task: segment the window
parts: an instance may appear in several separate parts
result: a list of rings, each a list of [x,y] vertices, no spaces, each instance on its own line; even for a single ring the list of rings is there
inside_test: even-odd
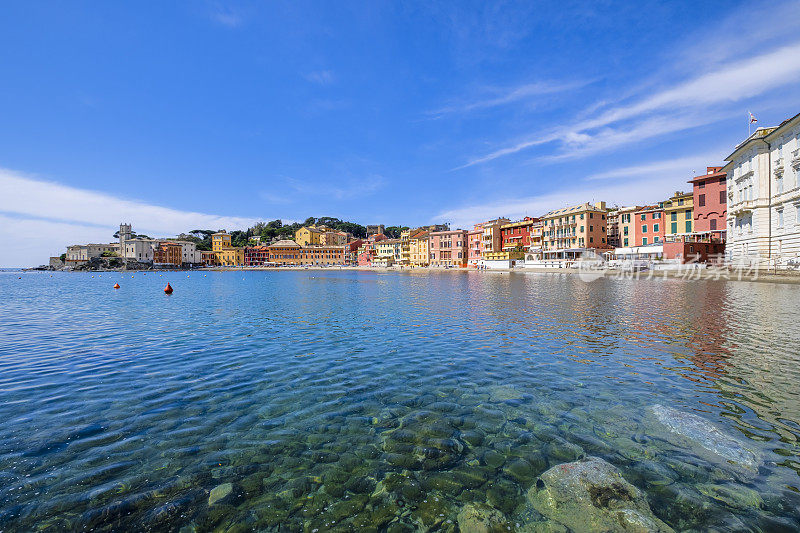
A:
[[[677,221],[677,212],[672,212],[670,217],[671,221]]]
[[[653,228],[653,232],[656,233],[660,232],[659,231],[659,224],[654,224]]]
[[[671,229],[670,233],[673,234],[677,233],[677,222],[672,222],[671,225]]]
[[[701,207],[705,206],[705,194],[700,194],[698,198],[698,205]]]
[[[646,214],[641,214],[640,219],[641,221],[645,221],[646,219]]]
[[[625,226],[623,229],[623,235],[626,236],[629,234],[629,230],[628,226]]]
[[[660,237],[656,236],[654,238],[654,243],[658,243],[659,242],[659,238]]]
[[[711,219],[709,225],[711,231],[712,229],[712,231],[717,229],[717,219]]]
[[[784,210],[782,209],[778,209],[777,212],[777,227],[779,228],[783,228],[784,224]]]
[[[722,190],[724,191],[720,191],[719,196],[719,203],[722,204],[726,204],[726,191]]]
[[[647,225],[642,225],[641,228],[642,233],[647,233]]]
[[[796,223],[799,224],[800,224],[800,203],[796,203],[798,204],[795,204],[796,214]]]
[[[783,192],[783,180],[782,176],[780,176],[776,178],[776,193],[778,194],[782,194]]]
[[[692,221],[690,220],[686,220],[685,223],[685,232],[687,233],[691,233],[692,231]]]
[[[627,247],[629,243],[629,242],[628,238],[625,238],[623,243],[625,247]]]
[[[652,219],[660,219],[661,217],[660,218],[661,213],[660,212],[656,212],[652,214]]]
[[[702,181],[698,183],[698,188],[703,189],[705,188],[705,183],[706,182]]]
[[[593,243],[593,237],[590,237],[589,240],[590,243]]]
[[[589,227],[589,231],[591,232],[595,231],[593,229],[593,227],[591,224]]]
[[[645,245],[649,244],[648,243],[648,240],[645,236],[642,240],[642,244]]]

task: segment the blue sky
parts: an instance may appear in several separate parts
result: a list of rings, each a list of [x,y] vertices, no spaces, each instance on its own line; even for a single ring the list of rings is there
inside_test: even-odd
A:
[[[446,221],[462,228],[491,217],[535,215],[564,205],[601,200],[622,205],[657,201],[686,185],[693,172],[720,162],[747,133],[746,111],[751,110],[762,125],[773,125],[800,111],[800,2],[407,2],[20,2],[0,5],[0,221],[0,267],[39,264],[71,243],[108,240],[121,219],[154,236],[198,228],[235,229],[259,220],[302,220],[309,216],[334,216],[366,224],[417,225]]]

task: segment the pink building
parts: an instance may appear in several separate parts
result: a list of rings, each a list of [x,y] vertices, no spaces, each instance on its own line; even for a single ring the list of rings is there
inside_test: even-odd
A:
[[[467,265],[468,254],[467,243],[468,231],[459,229],[457,230],[452,230],[431,232],[429,237],[430,257],[430,262],[431,266],[443,266],[462,267]]]
[[[483,244],[482,245],[483,226],[482,222],[474,225],[474,229],[467,233],[468,255],[468,266],[477,267],[482,256]]]
[[[694,232],[703,237],[710,237],[711,239],[724,242],[726,236],[727,220],[727,192],[726,173],[721,171],[722,167],[707,167],[706,174],[698,176],[689,181],[693,186]]]

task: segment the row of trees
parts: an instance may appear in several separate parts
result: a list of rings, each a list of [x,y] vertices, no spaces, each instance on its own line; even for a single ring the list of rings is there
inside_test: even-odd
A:
[[[232,246],[246,246],[254,236],[260,236],[263,243],[268,243],[275,239],[293,239],[297,230],[304,226],[326,226],[336,230],[350,233],[358,238],[365,238],[367,234],[366,227],[356,223],[345,221],[332,217],[310,217],[301,223],[297,222],[285,225],[280,219],[267,222],[259,222],[246,230],[235,230],[230,232]],[[211,250],[211,235],[217,231],[212,230],[196,229],[181,235],[181,239],[195,242],[199,250]],[[402,231],[409,228],[404,226],[390,226],[385,228],[384,234],[391,238],[399,238]]]

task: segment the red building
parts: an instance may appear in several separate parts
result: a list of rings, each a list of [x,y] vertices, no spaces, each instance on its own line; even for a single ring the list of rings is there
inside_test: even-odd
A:
[[[683,263],[722,263],[724,256],[724,243],[718,242],[705,242],[677,241],[663,244],[663,255],[664,259],[678,259]]]
[[[503,250],[522,249],[528,249],[531,244],[531,236],[534,224],[539,220],[536,218],[526,217],[522,220],[502,225],[500,229],[501,235],[501,247]]]
[[[165,242],[158,242],[155,247],[153,253],[153,263],[158,265],[180,267],[182,264],[182,247],[179,243]]]
[[[245,247],[244,252],[244,265],[250,267],[261,266],[270,261],[270,251],[268,246],[254,246],[252,247]]]
[[[722,167],[707,167],[707,172],[687,182],[693,184],[694,232],[702,236],[724,242],[726,236],[727,218],[727,190],[726,173],[721,171]]]
[[[634,246],[644,246],[653,244],[664,243],[665,230],[664,226],[665,220],[663,207],[659,206],[647,206],[634,212],[631,224],[634,230]]]

